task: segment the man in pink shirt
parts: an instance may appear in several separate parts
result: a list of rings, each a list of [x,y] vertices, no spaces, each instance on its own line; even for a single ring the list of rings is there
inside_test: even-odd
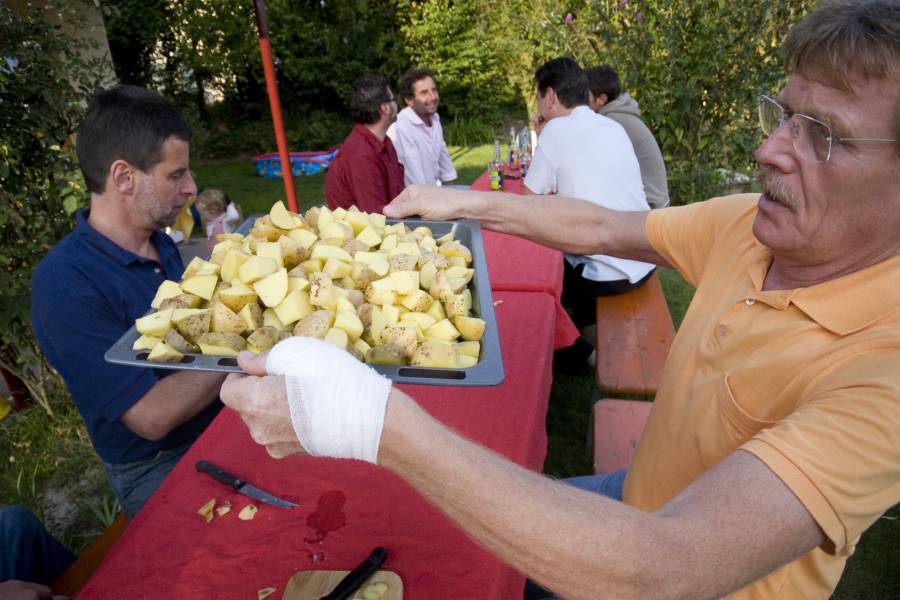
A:
[[[348,208],[354,204],[362,211],[380,213],[383,207],[404,189],[404,167],[400,163],[391,140],[386,137],[387,128],[397,119],[397,107],[396,100],[385,78],[379,75],[368,75],[356,80],[349,105],[351,115],[356,123],[341,147],[340,153],[330,166],[326,179],[325,192],[329,208]]]
[[[388,129],[388,135],[395,145],[399,158],[405,169],[404,185],[422,184],[451,183],[458,177],[445,143],[438,113],[439,95],[433,72],[428,69],[422,68],[408,71],[401,80],[399,92],[407,106],[398,115],[396,123]]]

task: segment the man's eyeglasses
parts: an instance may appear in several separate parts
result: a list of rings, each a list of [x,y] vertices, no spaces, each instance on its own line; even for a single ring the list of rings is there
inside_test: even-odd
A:
[[[842,138],[834,136],[829,125],[816,119],[800,113],[791,113],[787,111],[776,101],[770,97],[764,95],[760,98],[758,110],[760,126],[765,135],[769,136],[785,122],[789,124],[791,137],[794,149],[801,158],[815,162],[826,162],[831,158],[833,142],[841,143],[848,142],[874,142],[885,143],[896,142],[896,139],[868,138]]]

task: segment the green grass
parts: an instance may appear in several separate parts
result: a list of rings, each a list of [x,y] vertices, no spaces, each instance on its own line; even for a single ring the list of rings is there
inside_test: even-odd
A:
[[[22,503],[50,522],[50,530],[78,551],[104,526],[114,512],[113,497],[105,481],[99,461],[90,445],[79,415],[65,393],[53,396],[53,409],[57,416],[52,419],[35,406],[0,422],[0,457],[5,463],[0,472],[0,504]],[[588,433],[592,400],[593,374],[577,376],[557,376],[553,383],[547,422],[549,445],[544,471],[557,478],[590,473],[592,467]],[[897,520],[898,508],[894,507],[865,534],[834,597],[840,600],[898,598],[900,594],[897,565],[900,561],[900,526]],[[219,187],[241,205],[245,215],[268,211],[274,201],[286,199],[282,180],[258,178],[250,159],[193,165],[199,187]],[[474,146],[452,146],[450,151],[459,175],[459,183],[471,183],[484,171],[492,155],[492,145],[483,144]],[[662,268],[660,276],[674,322],[679,326],[693,292],[678,274]],[[303,209],[324,203],[324,174],[294,178],[300,204]],[[62,511],[58,497],[74,511],[63,521],[55,521]]]

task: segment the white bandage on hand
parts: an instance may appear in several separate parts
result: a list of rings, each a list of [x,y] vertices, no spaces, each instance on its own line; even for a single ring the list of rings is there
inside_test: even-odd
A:
[[[293,427],[300,443],[309,455],[339,458],[352,458],[376,463],[387,401],[391,387],[390,381],[346,352],[329,343],[307,337],[291,337],[277,344],[269,353],[266,365],[268,374],[284,376],[288,401]]]

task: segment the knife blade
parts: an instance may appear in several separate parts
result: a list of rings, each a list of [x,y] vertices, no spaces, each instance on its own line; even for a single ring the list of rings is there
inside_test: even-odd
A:
[[[382,547],[376,547],[372,551],[369,557],[345,576],[329,594],[320,598],[319,600],[346,600],[383,564],[387,557],[387,551]]]
[[[221,483],[229,486],[238,492],[251,498],[268,504],[282,508],[289,509],[297,507],[298,505],[273,495],[260,489],[216,466],[204,460],[198,460],[195,466],[197,471],[205,473],[209,475]]]

